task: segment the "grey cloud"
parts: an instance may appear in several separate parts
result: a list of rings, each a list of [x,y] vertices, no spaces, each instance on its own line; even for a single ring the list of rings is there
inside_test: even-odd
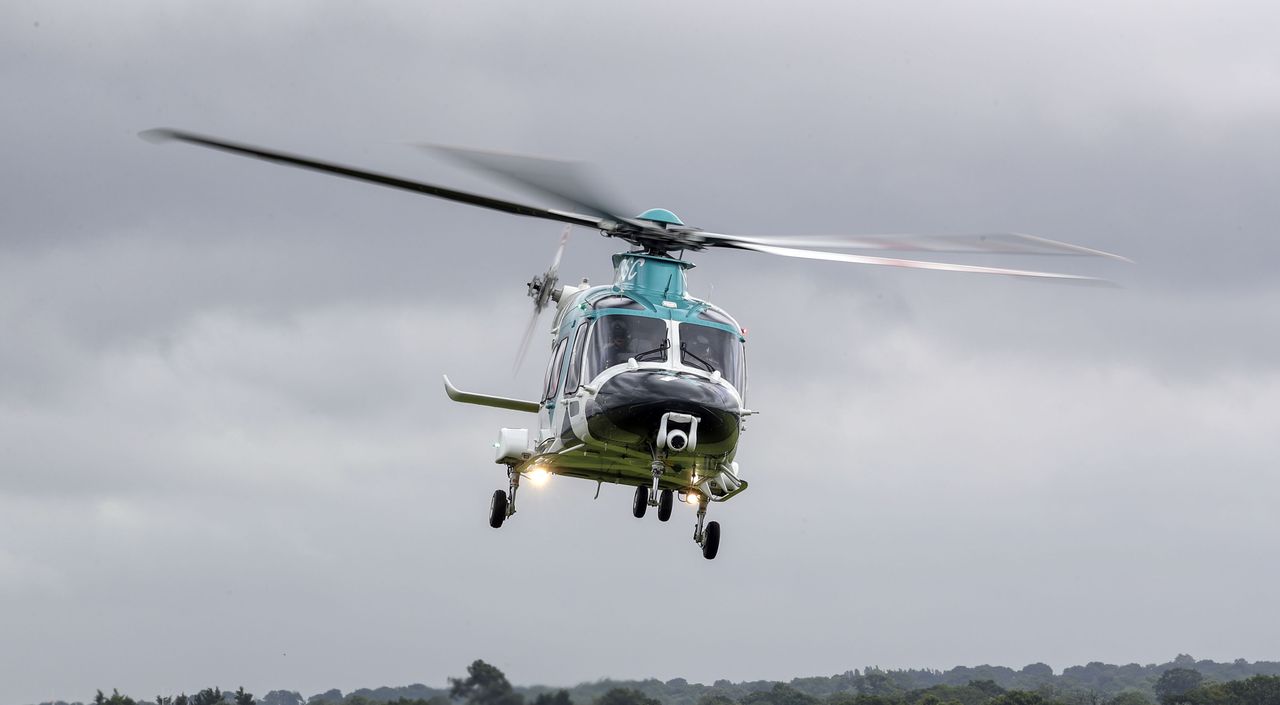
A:
[[[0,701],[86,698],[99,686],[137,694],[243,683],[253,692],[442,681],[481,656],[524,684],[614,677],[783,678],[864,666],[1162,660],[1181,650],[1213,658],[1273,658],[1275,568],[1255,557],[1274,553],[1277,388],[1275,70],[1271,5],[1117,4],[817,5],[800,12],[761,5],[390,4],[374,13],[339,2],[85,7],[10,2],[0,12],[0,160],[0,622]],[[666,525],[630,519],[625,490],[557,479],[499,533],[483,525],[484,500],[503,478],[489,456],[495,430],[518,416],[448,405],[438,375],[479,390],[529,397],[539,381],[537,350],[517,378],[507,372],[528,310],[522,283],[547,265],[559,228],[189,148],[144,144],[134,133],[160,124],[185,127],[475,190],[514,193],[422,154],[408,143],[431,141],[591,160],[630,206],[667,206],[695,225],[739,234],[1020,230],[1120,252],[1137,264],[1046,257],[999,263],[1114,277],[1127,289],[1099,291],[711,252],[695,256],[691,290],[727,307],[749,327],[752,420],[739,458],[753,489],[716,511],[727,532],[721,558],[709,565],[692,550],[687,512]],[[576,232],[561,274],[604,281],[616,242]],[[656,591],[713,606],[704,626],[635,608]]]

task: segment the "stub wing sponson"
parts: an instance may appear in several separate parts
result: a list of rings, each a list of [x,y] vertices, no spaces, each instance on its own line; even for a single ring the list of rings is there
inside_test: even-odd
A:
[[[537,402],[523,400],[512,398],[481,394],[461,391],[453,385],[446,374],[443,378],[446,392],[451,400],[458,402],[531,413],[538,413],[541,407]]]

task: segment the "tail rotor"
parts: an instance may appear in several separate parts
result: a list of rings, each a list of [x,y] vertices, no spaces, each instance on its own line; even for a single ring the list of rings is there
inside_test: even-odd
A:
[[[557,295],[558,269],[564,253],[572,226],[567,224],[562,233],[558,247],[552,262],[546,272],[534,276],[527,284],[527,295],[533,299],[534,310],[522,338],[513,367],[513,373],[518,372],[523,362],[541,313]]]

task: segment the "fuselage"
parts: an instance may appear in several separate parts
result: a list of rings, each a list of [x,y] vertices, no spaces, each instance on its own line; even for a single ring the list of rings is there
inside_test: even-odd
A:
[[[541,397],[535,459],[562,474],[630,484],[649,476],[652,461],[659,458],[668,466],[661,485],[678,490],[700,488],[710,496],[721,497],[738,488],[734,458],[742,423],[746,377],[743,330],[724,310],[686,294],[685,273],[691,263],[649,254],[629,253],[614,255],[615,281],[609,285],[562,290],[553,329],[555,337]]]

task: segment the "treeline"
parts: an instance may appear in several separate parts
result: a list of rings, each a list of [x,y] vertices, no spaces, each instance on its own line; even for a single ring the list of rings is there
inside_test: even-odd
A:
[[[468,666],[466,677],[450,678],[448,689],[420,685],[357,690],[347,694],[335,689],[306,698],[296,691],[274,690],[257,700],[242,688],[233,692],[210,687],[193,695],[158,696],[151,700],[136,700],[114,690],[109,697],[98,691],[94,705],[363,705],[1156,705],[1280,705],[1280,662],[1247,662],[1217,663],[1181,655],[1167,664],[1117,666],[1096,662],[1066,669],[1059,675],[1042,662],[1018,670],[994,666],[958,667],[947,671],[862,669],[828,677],[797,678],[787,683],[769,681],[731,682],[722,680],[710,685],[690,683],[683,679],[630,681],[603,680],[563,689],[512,686],[500,670],[480,660]]]

